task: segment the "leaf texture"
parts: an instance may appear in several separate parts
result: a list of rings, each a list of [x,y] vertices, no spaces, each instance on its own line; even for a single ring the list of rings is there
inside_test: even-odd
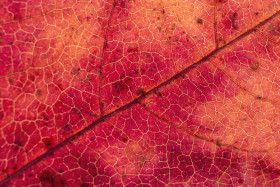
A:
[[[120,0],[84,1],[67,0],[11,1],[0,0],[0,149],[0,186],[224,186],[278,186],[280,173],[279,162],[279,97],[280,76],[278,70],[280,59],[280,28],[279,1],[266,0],[250,1],[215,0],[165,1]]]

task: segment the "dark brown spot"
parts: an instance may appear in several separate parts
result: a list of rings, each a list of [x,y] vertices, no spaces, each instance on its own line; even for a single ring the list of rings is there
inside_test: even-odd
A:
[[[255,12],[255,15],[258,16],[259,14],[259,12]]]
[[[221,141],[219,140],[214,141],[216,142],[216,145],[220,147],[221,145]]]
[[[138,74],[138,70],[136,69],[133,70],[134,74]]]
[[[256,99],[261,100],[263,98],[261,96],[257,96]]]
[[[11,78],[8,79],[9,84],[11,84],[11,86],[14,82],[15,81]]]
[[[42,117],[45,121],[48,121],[49,120],[48,116],[44,113],[43,112]]]
[[[235,24],[233,27],[234,30],[238,30],[238,28]]]
[[[36,95],[39,97],[42,96],[42,90],[41,89],[37,89],[36,91]]]
[[[120,79],[124,79],[125,78],[125,74],[123,72],[120,77]]]
[[[156,91],[155,93],[158,97],[162,97],[163,95],[160,91]]]
[[[80,68],[72,68],[71,73],[73,75],[77,74],[80,70]]]
[[[54,179],[51,173],[47,171],[43,171],[39,176],[39,180],[44,184],[46,185],[47,184],[54,186],[55,185],[54,183]]]
[[[4,42],[4,34],[0,33],[0,44]]]
[[[15,140],[14,143],[15,144],[20,147],[22,147],[23,146],[21,142],[19,140]]]
[[[78,108],[73,108],[73,112],[74,112],[78,114],[82,113],[79,111],[81,110],[76,109]]]
[[[128,53],[135,53],[139,51],[138,47],[135,47],[129,46],[127,50]]]
[[[217,4],[218,3],[222,4],[226,2],[226,0],[217,0]]]
[[[146,92],[141,88],[137,90],[136,93],[138,96],[141,95],[142,95]]]
[[[122,138],[122,141],[126,143],[128,140],[127,138]]]
[[[17,170],[17,165],[14,165],[12,169],[15,170]]]
[[[236,24],[236,20],[238,15],[235,11],[232,16],[230,18],[232,25],[232,26],[236,31],[238,28],[238,26]]]
[[[62,128],[64,131],[70,131],[71,129],[69,124],[64,125]]]
[[[221,37],[219,37],[218,41],[223,44],[226,44],[225,40]]]
[[[259,64],[260,66],[259,62],[258,62],[254,63],[254,64],[250,66],[250,69],[253,71],[257,71],[259,68]]]
[[[150,59],[151,57],[152,59],[152,55],[149,53],[144,53],[146,54],[146,58]]]
[[[243,184],[244,180],[243,179],[239,179],[238,182],[240,185]]]
[[[0,112],[0,120],[3,120],[4,118],[4,112]]]
[[[124,81],[123,80],[113,83],[113,86],[114,92],[118,93],[118,94],[122,92],[123,91],[127,90],[128,88],[128,87]]]
[[[80,187],[90,187],[90,184],[86,183],[82,183]]]
[[[202,25],[203,24],[203,20],[200,18],[198,18],[196,22],[200,25]]]
[[[141,68],[141,73],[145,73],[147,71],[143,68]]]
[[[176,26],[176,24],[173,24],[171,28],[171,30],[175,30]]]
[[[53,140],[54,139],[48,138],[47,138],[43,140],[43,144],[44,143],[46,147],[52,147],[53,143],[54,143]]]

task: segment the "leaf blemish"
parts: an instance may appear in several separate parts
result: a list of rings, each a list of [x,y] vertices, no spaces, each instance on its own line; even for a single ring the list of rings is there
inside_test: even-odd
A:
[[[200,25],[202,25],[203,24],[203,20],[200,18],[198,18],[196,22]]]
[[[36,91],[36,95],[39,97],[42,96],[42,90],[41,89],[37,89]]]

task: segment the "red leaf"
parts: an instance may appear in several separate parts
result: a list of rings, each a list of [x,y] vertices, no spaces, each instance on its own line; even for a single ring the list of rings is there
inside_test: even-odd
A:
[[[270,0],[253,2],[228,0],[174,1],[105,0],[101,1],[12,1],[0,1],[0,133],[0,174],[1,186],[27,186],[31,185],[54,186],[177,186],[194,185],[216,186],[223,185],[278,186],[280,171],[279,164],[279,86],[280,82],[278,68],[280,53],[279,45],[280,27],[279,2]]]

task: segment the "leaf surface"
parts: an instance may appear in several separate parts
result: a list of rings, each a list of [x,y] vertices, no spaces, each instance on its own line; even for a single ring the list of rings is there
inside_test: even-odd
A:
[[[279,2],[273,1],[192,1],[110,1],[45,1],[0,1],[0,68],[0,127],[2,135],[0,139],[0,173],[1,185],[16,186],[41,185],[46,186],[135,186],[139,184],[153,186],[205,185],[209,186],[230,185],[275,186],[279,185],[279,103],[279,75],[278,68],[280,52],[279,47],[280,27]]]

